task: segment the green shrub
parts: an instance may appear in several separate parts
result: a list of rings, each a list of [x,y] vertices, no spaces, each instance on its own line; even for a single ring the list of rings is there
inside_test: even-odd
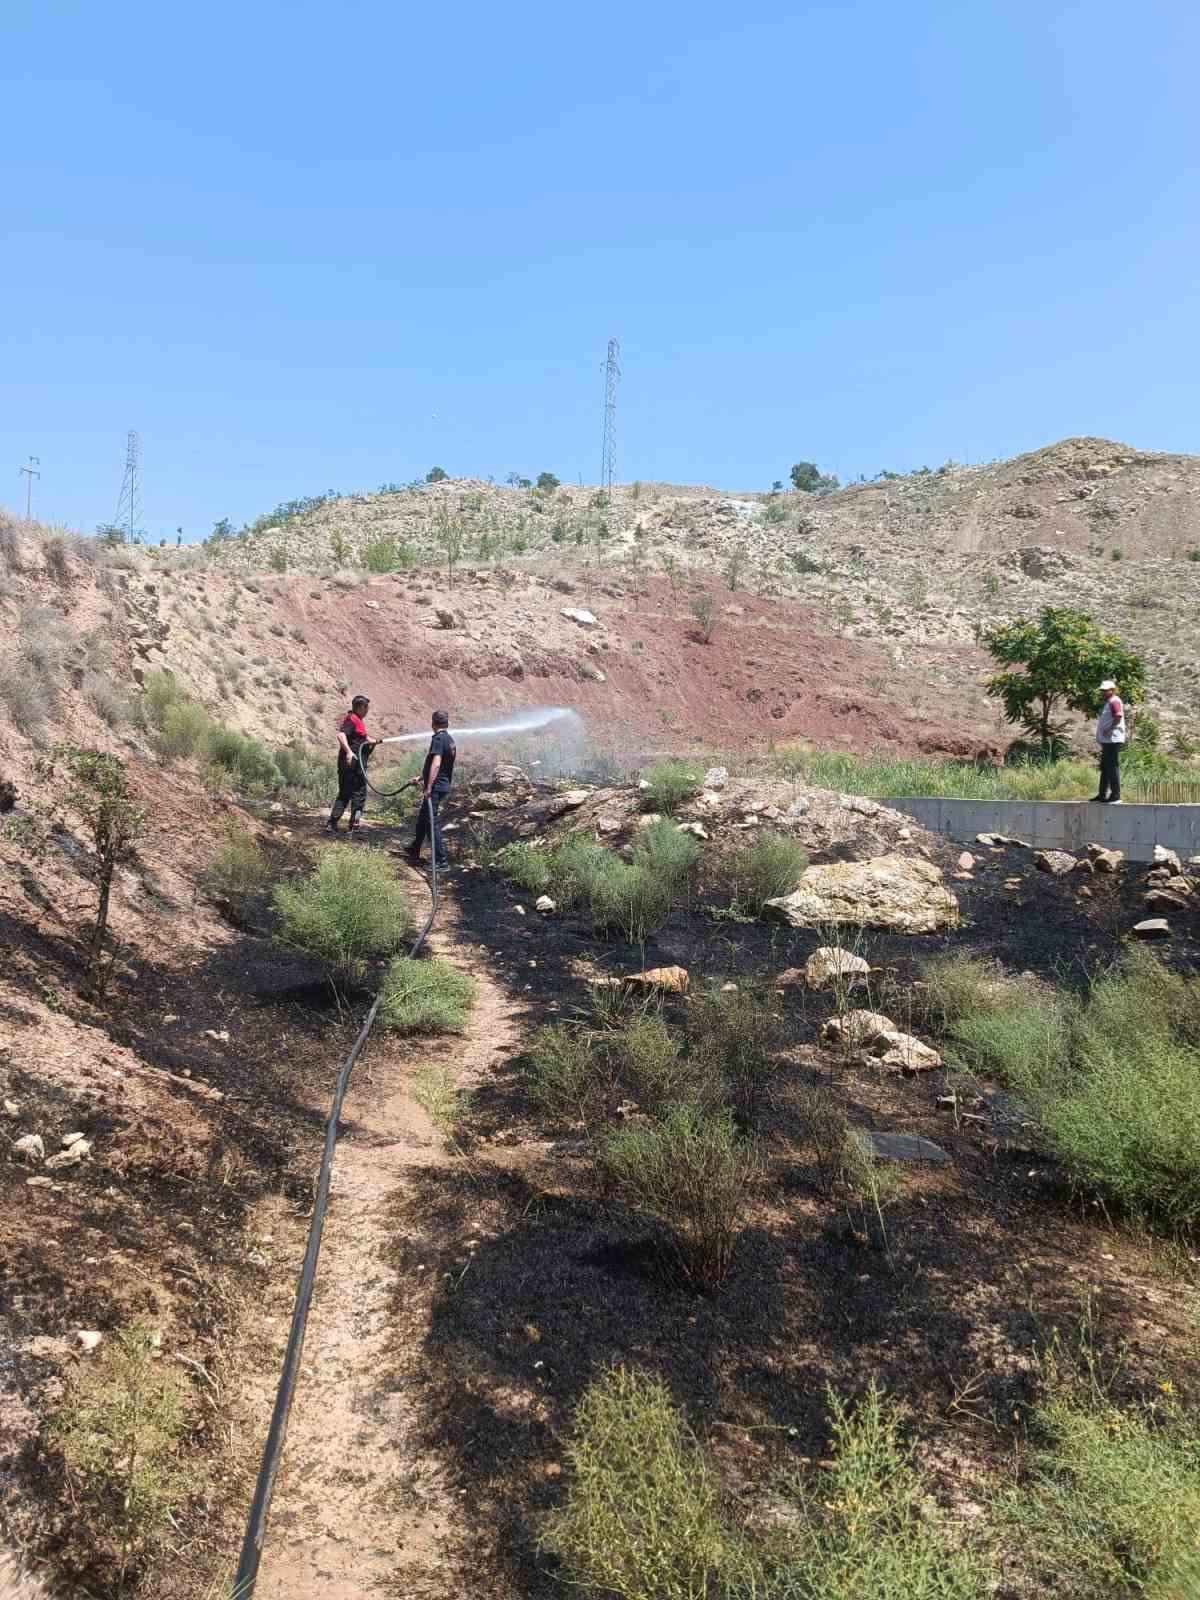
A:
[[[682,804],[701,791],[702,775],[691,764],[669,758],[655,763],[644,773],[648,788],[643,793],[644,810],[671,814]]]
[[[283,785],[282,774],[271,752],[260,741],[229,728],[213,724],[209,728],[205,741],[205,752],[212,765],[235,782],[243,793],[261,795],[278,791]]]
[[[546,892],[550,884],[550,869],[547,853],[525,843],[517,842],[507,846],[498,853],[496,863],[503,875],[518,887],[529,893],[539,895]]]
[[[689,1005],[687,1029],[690,1058],[702,1064],[710,1078],[724,1083],[734,1109],[745,1119],[753,1118],[771,1078],[775,1053],[783,1044],[783,1024],[775,995],[763,989],[750,986],[726,991],[714,986],[697,995]]]
[[[361,557],[363,567],[369,572],[381,574],[410,569],[416,565],[416,555],[411,546],[397,541],[394,537],[381,536],[363,544]]]
[[[78,1499],[88,1508],[86,1523],[97,1543],[116,1546],[116,1592],[123,1595],[131,1563],[149,1548],[186,1491],[186,1480],[175,1458],[186,1425],[185,1400],[188,1386],[180,1370],[159,1357],[151,1330],[137,1323],[108,1340],[97,1358],[73,1371],[50,1434],[62,1452]]]
[[[675,823],[666,818],[660,818],[642,830],[634,848],[634,864],[657,875],[674,895],[687,885],[694,874],[699,852],[699,844],[695,837],[681,831]]]
[[[657,874],[641,866],[627,865],[609,852],[605,852],[612,864],[595,876],[590,886],[590,906],[593,924],[596,932],[618,932],[631,944],[643,944],[650,932],[662,925],[670,912],[671,898],[669,887]]]
[[[328,799],[331,780],[329,761],[296,742],[292,742],[274,751],[274,760],[280,775],[283,793],[295,805],[317,805]]]
[[[455,1069],[447,1063],[426,1063],[415,1072],[410,1083],[412,1097],[426,1113],[437,1130],[448,1140],[455,1141],[470,1110],[472,1097],[457,1086]]]
[[[602,1148],[601,1161],[618,1194],[631,1207],[649,1212],[665,1227],[670,1257],[683,1281],[703,1290],[716,1287],[727,1274],[740,1230],[747,1192],[758,1168],[755,1150],[740,1137],[728,1112],[708,1113],[693,1103],[674,1106],[661,1122],[632,1124],[610,1131]]]
[[[785,836],[767,834],[727,856],[722,867],[722,882],[734,906],[759,915],[767,900],[788,894],[796,888],[808,864],[807,854],[797,842]]]
[[[326,849],[309,876],[298,885],[278,885],[273,898],[279,921],[278,939],[286,946],[328,963],[340,975],[354,975],[367,957],[392,954],[404,944],[411,930],[412,915],[407,894],[394,876],[388,856],[381,851],[364,847]]]
[[[541,1536],[542,1547],[562,1561],[568,1581],[581,1589],[619,1596],[623,1600],[714,1600],[731,1593],[730,1581],[743,1562],[742,1552],[720,1517],[718,1482],[706,1456],[673,1405],[668,1390],[658,1377],[616,1366],[593,1381],[575,1409],[566,1455],[569,1476],[566,1503],[546,1519]]]
[[[146,726],[157,729],[162,728],[168,708],[187,698],[186,694],[173,673],[168,669],[155,669],[145,675],[140,703],[140,709]]]
[[[193,756],[205,743],[211,727],[209,716],[202,706],[189,700],[177,699],[166,705],[156,729],[150,736],[151,746],[165,762]]]
[[[1008,978],[998,963],[972,956],[965,952],[952,952],[926,961],[919,967],[921,987],[914,996],[915,1010],[931,1028],[944,1032],[954,1024],[967,1018],[995,1016],[1018,1005],[1030,996],[1030,990]]]
[[[954,1542],[942,1516],[934,1508],[928,1486],[901,1438],[899,1413],[873,1383],[853,1412],[831,1390],[828,1395],[833,1463],[831,1471],[787,1477],[780,1487],[799,1513],[774,1543],[771,1577],[764,1592],[789,1600],[983,1600],[995,1590],[984,1562]]]
[[[433,1034],[462,1032],[475,997],[475,985],[471,977],[441,958],[415,959],[401,956],[392,962],[381,986],[379,1018],[384,1027],[406,1034]]]
[[[553,1024],[538,1028],[531,1041],[529,1054],[532,1070],[531,1093],[536,1102],[551,1116],[587,1122],[597,1082],[597,1067],[590,1044],[582,1031],[563,1024]]]
[[[1079,1180],[1105,1190],[1127,1209],[1172,1228],[1189,1229],[1200,1221],[1200,1102],[1194,1090],[1200,1070],[1200,979],[1173,976],[1146,952],[1137,952],[1123,968],[1100,979],[1082,1004],[1064,996],[989,1016],[963,1019],[950,1030],[970,1066],[1002,1078],[1033,1102],[1042,1124]]]
[[[230,829],[211,862],[208,872],[208,882],[215,892],[233,901],[244,901],[264,887],[271,876],[270,864],[260,849],[253,835],[237,829]]]
[[[583,837],[574,837],[567,840],[552,852],[548,860],[549,888],[559,907],[564,910],[577,903],[590,903],[594,886],[612,867],[617,858],[603,846]]]
[[[668,1110],[671,1104],[685,1098],[693,1072],[682,1056],[682,1043],[658,1016],[643,1016],[633,1020],[611,1042],[619,1057],[621,1074],[633,1098],[641,1108],[660,1114]]]
[[[1013,1531],[1037,1591],[1067,1600],[1093,1600],[1107,1596],[1150,1596],[1165,1600],[1195,1596],[1200,1538],[1200,1430],[1195,1419],[1167,1403],[1119,1409],[1105,1390],[1051,1363],[1048,1389],[1031,1418],[1036,1442],[1026,1483],[1002,1501],[1001,1518]]]

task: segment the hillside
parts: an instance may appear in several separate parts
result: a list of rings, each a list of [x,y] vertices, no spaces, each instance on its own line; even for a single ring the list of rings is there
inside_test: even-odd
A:
[[[1195,739],[1200,718],[1200,458],[1145,454],[1096,440],[1072,440],[1009,462],[858,485],[831,495],[734,495],[663,485],[623,485],[605,507],[592,490],[561,487],[548,494],[459,481],[326,502],[249,535],[198,549],[97,550],[93,542],[7,524],[0,617],[16,630],[28,605],[62,610],[72,628],[102,631],[118,677],[137,682],[153,667],[170,667],[230,725],[270,740],[324,743],[351,685],[373,696],[375,721],[386,733],[423,726],[431,703],[446,703],[458,721],[533,704],[571,705],[585,718],[593,753],[629,767],[649,750],[713,744],[739,749],[783,741],[962,755],[997,754],[1010,736],[981,690],[989,660],[975,643],[980,625],[1050,604],[1084,605],[1148,657],[1151,707],[1170,741]],[[460,547],[452,572],[446,569],[446,544]]]
[[[375,558],[444,563],[447,539],[461,543],[460,565],[473,571],[564,575],[610,601],[647,587],[655,601],[707,588],[721,607],[764,599],[781,621],[852,646],[833,666],[835,687],[861,694],[875,674],[855,648],[860,642],[880,647],[883,674],[919,702],[925,690],[974,699],[981,659],[971,648],[979,625],[1049,603],[1084,605],[1144,651],[1153,669],[1155,707],[1168,726],[1195,720],[1200,631],[1200,457],[1141,452],[1102,439],[1071,439],[1008,461],[973,467],[957,466],[851,486],[833,494],[723,494],[709,489],[655,484],[622,485],[605,506],[594,489],[561,486],[548,494],[467,480],[329,501],[212,552],[220,564],[246,572],[276,566],[328,573],[358,565],[373,543]],[[979,735],[992,720],[985,707],[961,728]]]

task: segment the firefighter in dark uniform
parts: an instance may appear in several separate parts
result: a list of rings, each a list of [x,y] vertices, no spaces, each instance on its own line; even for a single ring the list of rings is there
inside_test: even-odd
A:
[[[358,831],[367,796],[367,782],[363,765],[378,741],[370,741],[364,720],[370,705],[368,696],[356,695],[338,730],[338,795],[333,805],[327,826],[329,830],[337,833],[340,819],[348,804],[350,808],[349,832]]]
[[[433,734],[419,784],[421,791],[421,801],[414,840],[405,853],[411,864],[419,865],[423,843],[429,838],[433,857],[439,871],[448,867],[443,838],[438,822],[438,810],[450,791],[456,757],[456,745],[448,730],[448,713],[439,710],[434,712],[431,719]]]

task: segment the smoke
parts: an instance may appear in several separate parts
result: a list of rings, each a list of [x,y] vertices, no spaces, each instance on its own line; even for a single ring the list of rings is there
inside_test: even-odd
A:
[[[492,753],[495,760],[509,759],[544,776],[573,772],[578,767],[585,743],[583,720],[575,710],[562,707],[536,707],[514,714],[505,714],[502,720],[483,721],[467,727],[452,726],[450,730],[457,743],[476,741],[490,741],[500,746]],[[428,740],[431,731],[427,730],[390,736],[381,740],[381,744],[413,743]]]

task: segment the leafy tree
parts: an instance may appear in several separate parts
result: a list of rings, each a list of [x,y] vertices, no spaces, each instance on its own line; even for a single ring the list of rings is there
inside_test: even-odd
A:
[[[215,544],[228,541],[235,537],[234,530],[229,518],[223,518],[215,524],[206,543]]]
[[[1136,700],[1145,689],[1145,670],[1141,659],[1111,635],[1104,634],[1088,614],[1067,608],[1044,607],[1038,617],[995,626],[982,632],[982,641],[998,665],[1007,669],[988,680],[986,693],[1002,702],[1006,720],[1019,725],[1039,742],[1044,757],[1060,754],[1065,744],[1065,729],[1056,718],[1064,706],[1087,716],[1098,710],[1098,685],[1106,676],[1116,680],[1124,696]]]
[[[462,558],[464,544],[464,531],[462,521],[455,515],[445,512],[436,518],[436,535],[445,555],[448,574],[448,584],[452,588],[454,568]]]
[[[542,492],[551,492],[560,486],[560,480],[552,473],[545,471],[538,474],[535,487]]]
[[[88,956],[89,983],[97,995],[103,996],[108,971],[103,967],[103,944],[108,921],[111,887],[116,864],[129,851],[144,825],[147,814],[130,793],[123,763],[113,755],[89,748],[66,746],[58,748],[44,765],[48,776],[60,766],[65,770],[66,782],[62,792],[63,805],[87,828],[95,852],[98,905]]]
[[[837,488],[839,481],[834,474],[822,474],[815,463],[808,461],[802,461],[793,465],[790,474],[791,482],[796,489],[803,492],[812,492],[829,491]]]
[[[427,473],[425,479],[426,483],[434,483],[448,480],[448,475],[442,467],[438,466],[433,466]]]

